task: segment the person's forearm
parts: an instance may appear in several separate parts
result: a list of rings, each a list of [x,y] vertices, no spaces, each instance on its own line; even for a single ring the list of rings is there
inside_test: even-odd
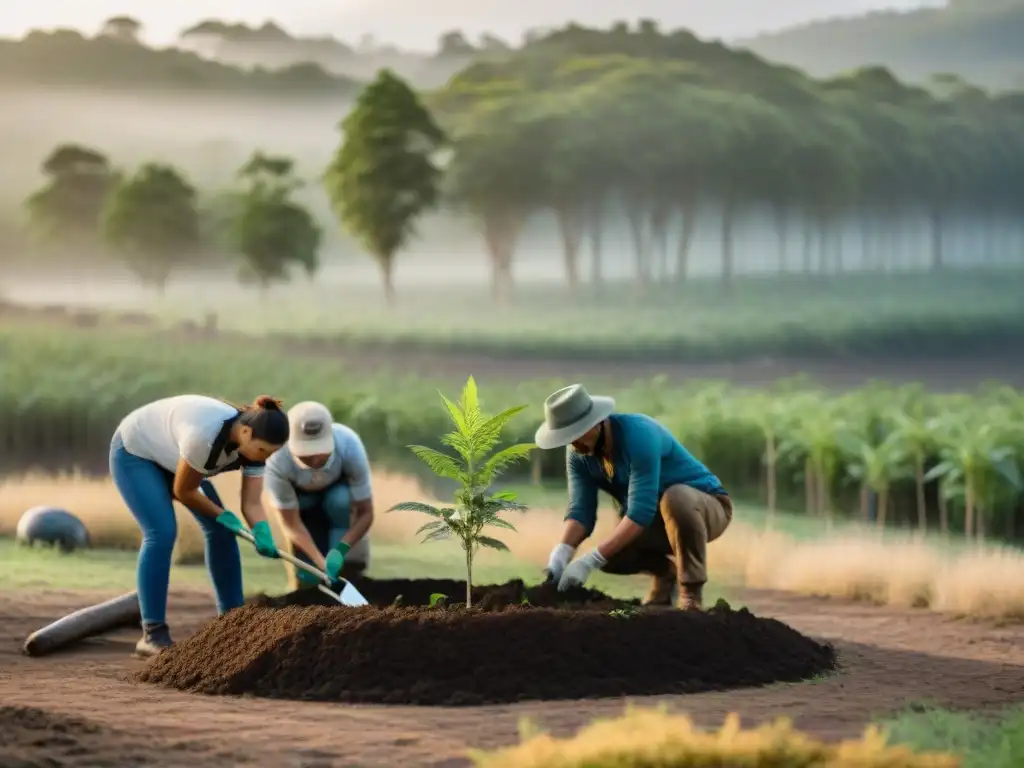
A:
[[[326,563],[324,555],[319,551],[314,542],[305,525],[300,522],[296,525],[284,528],[286,535],[296,548],[302,551],[311,561],[314,565],[322,571],[326,569]]]
[[[242,515],[251,528],[260,522],[266,522],[268,519],[266,512],[261,502],[258,499],[246,501],[244,498],[241,503],[241,509]]]
[[[586,529],[581,523],[573,519],[566,520],[566,523],[561,542],[575,549],[579,547],[580,545],[588,536]]]
[[[374,512],[372,504],[360,505],[362,508],[353,508],[353,524],[341,539],[351,547],[358,543],[367,533],[372,525],[374,517]]]
[[[623,517],[611,534],[603,543],[598,546],[597,550],[606,560],[612,557],[635,540],[645,530],[642,526],[627,517]]]
[[[221,515],[225,510],[210,499],[197,488],[193,490],[180,492],[176,496],[177,500],[191,510],[206,517],[215,519]]]

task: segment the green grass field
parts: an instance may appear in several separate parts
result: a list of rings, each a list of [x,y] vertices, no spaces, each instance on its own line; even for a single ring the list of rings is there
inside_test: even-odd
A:
[[[542,355],[613,354],[619,357],[648,357],[658,349],[694,359],[725,358],[749,354],[825,354],[857,351],[946,350],[951,343],[1020,336],[1024,321],[1014,275],[996,271],[956,271],[937,274],[846,275],[823,282],[798,276],[739,278],[729,293],[715,280],[697,279],[683,286],[665,286],[638,300],[629,284],[610,285],[602,296],[586,293],[570,302],[560,284],[525,285],[510,306],[496,306],[483,288],[404,290],[395,307],[388,307],[374,291],[324,280],[275,288],[254,321],[251,293],[195,284],[171,285],[165,295],[128,294],[103,298],[103,310],[153,313],[161,322],[203,321],[210,312],[217,315],[219,328],[256,334],[273,333],[366,342],[400,342],[449,348],[529,353]],[[594,322],[595,312],[600,312],[606,321]]]
[[[889,729],[892,743],[905,744],[917,750],[935,750],[952,752],[963,756],[963,768],[1017,768],[1024,765],[1024,708],[1013,708],[997,714],[988,715],[966,712],[953,712],[939,708],[919,708],[896,715],[879,723]]]

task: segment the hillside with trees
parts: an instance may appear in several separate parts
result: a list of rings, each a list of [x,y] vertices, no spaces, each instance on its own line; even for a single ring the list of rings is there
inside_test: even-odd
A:
[[[271,95],[276,98],[307,97],[312,94],[352,96],[359,88],[353,79],[328,72],[318,64],[309,61],[297,62],[276,69],[260,66],[247,69],[201,57],[195,53],[174,48],[154,49],[138,42],[139,23],[128,17],[117,17],[108,21],[97,35],[90,37],[76,30],[34,31],[19,40],[0,39],[0,85],[27,87],[86,87],[125,90],[207,92],[263,96]]]
[[[737,42],[742,46],[770,59],[799,67],[817,76],[828,76],[865,65],[884,65],[902,78],[921,83],[939,73],[953,73],[969,81],[993,88],[1024,88],[1024,0],[951,0],[945,7],[904,11],[880,11],[861,16],[819,21]]]

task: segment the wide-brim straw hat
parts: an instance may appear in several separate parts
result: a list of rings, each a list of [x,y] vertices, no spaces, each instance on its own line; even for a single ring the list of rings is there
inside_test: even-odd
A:
[[[581,437],[592,428],[612,414],[615,408],[615,400],[611,397],[591,396],[581,384],[574,384],[557,391],[548,397],[544,405],[544,422],[536,431],[535,442],[539,448],[547,450],[564,447]]]

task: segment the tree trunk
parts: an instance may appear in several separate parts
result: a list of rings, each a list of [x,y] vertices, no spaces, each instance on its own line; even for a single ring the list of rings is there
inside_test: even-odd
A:
[[[817,492],[817,499],[819,506],[818,514],[826,519],[826,528],[830,529],[832,525],[831,503],[826,475],[823,467],[819,465],[816,468]]]
[[[927,531],[927,513],[925,493],[924,470],[924,457],[922,452],[918,451],[915,455],[915,469],[916,499],[918,523],[918,530],[919,536],[923,538]]]
[[[735,268],[734,261],[734,245],[733,241],[734,227],[735,202],[730,193],[723,200],[721,227],[721,247],[722,269],[722,280],[728,290],[732,288]]]
[[[555,208],[556,217],[559,227],[563,249],[563,256],[569,293],[573,295],[577,294],[579,283],[579,251],[584,232],[584,217],[578,207],[568,204],[563,204]]]
[[[931,222],[931,269],[934,271],[941,270],[944,266],[944,237],[942,215],[940,207],[936,204],[932,209],[930,218]]]
[[[870,502],[871,494],[869,486],[866,482],[862,482],[860,488],[860,514],[862,523],[867,524],[870,522]]]
[[[889,491],[888,487],[882,487],[877,492],[877,502],[878,506],[877,510],[876,525],[879,532],[884,532],[888,509],[889,495]]]
[[[652,267],[651,272],[655,277],[664,279],[669,276],[668,263],[668,231],[671,215],[671,207],[663,203],[658,203],[652,209],[650,219],[650,230],[652,251],[657,257],[657,268]]]
[[[644,201],[638,194],[627,194],[624,201],[627,220],[629,225],[633,244],[636,273],[635,275],[637,290],[642,293],[646,288],[649,282],[648,243],[645,230]]]
[[[466,607],[467,609],[472,607],[472,593],[473,555],[473,549],[471,545],[465,549],[466,557],[467,576],[466,591]]]
[[[965,510],[964,533],[965,537],[968,541],[972,541],[974,530],[974,510],[975,506],[973,489],[971,480],[969,477],[965,479]]]
[[[509,300],[513,280],[512,265],[515,249],[526,217],[518,211],[496,211],[485,214],[483,223],[484,227],[484,236],[492,263],[491,289],[493,298],[497,303],[504,304]]]
[[[378,263],[381,271],[386,302],[390,306],[394,305],[396,297],[396,293],[394,283],[394,254],[382,254],[378,256]]]
[[[768,434],[766,442],[766,452],[765,456],[766,472],[767,501],[768,519],[769,527],[773,524],[776,513],[777,501],[777,489],[776,466],[777,461],[775,440],[774,435]]]
[[[689,259],[693,235],[696,228],[696,195],[684,199],[680,206],[682,221],[676,256],[676,269],[675,280],[681,283],[687,279]]]
[[[818,505],[817,506],[816,491],[817,485],[815,479],[813,464],[809,458],[805,462],[804,476],[805,494],[805,513],[809,518],[816,516]]]
[[[948,537],[950,532],[949,527],[948,502],[943,492],[942,481],[939,479],[937,490],[938,505],[940,522],[940,531],[942,535]]]
[[[591,204],[588,214],[588,228],[590,237],[592,261],[592,283],[599,293],[603,284],[603,216],[604,208],[603,201],[599,200]]]
[[[773,208],[777,239],[777,259],[778,263],[777,270],[779,274],[785,273],[787,265],[788,227],[788,207],[783,203],[776,203]]]

